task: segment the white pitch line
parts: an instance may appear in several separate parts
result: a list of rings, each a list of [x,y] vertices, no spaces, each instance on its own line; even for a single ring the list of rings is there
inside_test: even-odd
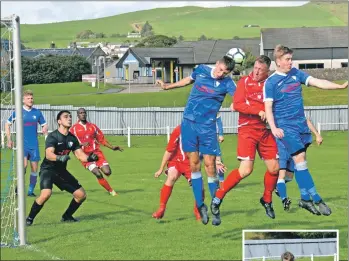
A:
[[[64,259],[57,257],[46,251],[38,248],[38,247],[31,245],[26,246],[25,248],[30,250],[36,252],[44,254],[44,255],[52,260],[64,260]]]

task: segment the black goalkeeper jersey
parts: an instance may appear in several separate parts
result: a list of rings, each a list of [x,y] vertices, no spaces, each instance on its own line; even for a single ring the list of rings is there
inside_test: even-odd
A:
[[[65,135],[61,134],[57,129],[48,135],[45,144],[45,150],[50,147],[52,147],[55,149],[54,154],[57,155],[69,155],[70,152],[81,148],[79,143],[76,137],[72,134],[69,131],[67,135]],[[67,165],[67,162],[63,163],[58,161],[52,161],[48,160],[45,155],[45,157],[41,165],[42,170],[43,169],[66,169]]]

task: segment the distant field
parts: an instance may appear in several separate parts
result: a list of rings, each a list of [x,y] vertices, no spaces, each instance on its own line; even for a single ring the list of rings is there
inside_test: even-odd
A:
[[[152,25],[155,33],[170,36],[184,36],[185,40],[195,40],[203,34],[208,37],[212,37],[216,39],[231,39],[235,36],[242,37],[257,37],[260,35],[260,28],[274,28],[279,27],[283,28],[307,26],[307,27],[328,26],[343,26],[348,24],[347,16],[348,14],[348,3],[336,4],[329,4],[325,3],[319,4],[310,3],[300,7],[282,7],[278,8],[244,7],[206,8],[196,7],[162,8],[140,11],[97,19],[44,24],[33,25],[25,24],[21,25],[21,38],[25,46],[33,48],[48,48],[51,41],[54,41],[58,47],[65,47],[72,41],[76,41],[76,35],[83,30],[91,30],[94,32],[103,32],[108,37],[103,39],[99,39],[77,40],[96,42],[104,41],[113,42],[123,42],[128,38],[111,38],[110,34],[126,34],[135,28],[131,27],[135,23],[139,23],[143,24],[147,21]],[[243,28],[248,24],[255,24],[261,26],[258,28]]]
[[[93,88],[86,83],[66,83],[62,84],[47,84],[27,85],[23,88],[33,90],[35,95],[35,104],[41,104],[62,105],[89,106],[106,107],[111,106],[123,108],[132,107],[184,107],[191,89],[191,86],[176,89],[168,91],[163,91],[151,93],[118,93],[96,94],[110,88],[124,88],[119,86],[109,85],[104,90],[102,83],[100,90]],[[305,106],[326,105],[343,105],[348,104],[348,90],[338,90],[328,91],[315,88],[303,87],[303,94]],[[223,103],[223,107],[229,107],[231,103],[231,98],[228,94]]]

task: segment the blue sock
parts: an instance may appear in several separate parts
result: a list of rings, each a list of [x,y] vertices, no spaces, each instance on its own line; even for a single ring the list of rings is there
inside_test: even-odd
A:
[[[34,191],[37,181],[37,173],[35,172],[31,172],[30,178],[30,182],[28,192],[28,194],[32,194]]]
[[[191,176],[192,188],[197,206],[199,207],[204,203],[203,200],[202,195],[203,185],[203,181],[201,172],[199,171],[200,172],[195,172],[191,173]]]
[[[277,184],[277,186],[276,186],[280,196],[281,200],[285,200],[283,199],[287,198],[287,192],[286,187],[285,180],[281,179],[278,179]]]
[[[295,172],[295,177],[301,192],[301,198],[305,200],[310,200],[310,194],[313,200],[313,201],[317,203],[317,202],[321,201],[321,198],[317,192],[312,178],[310,173],[306,167],[306,161],[305,163],[305,167],[304,167],[299,170],[299,166],[297,166],[297,170]]]
[[[216,197],[215,196],[216,190],[218,189],[218,185],[219,186],[217,177],[208,177],[208,185],[211,197],[212,198]]]

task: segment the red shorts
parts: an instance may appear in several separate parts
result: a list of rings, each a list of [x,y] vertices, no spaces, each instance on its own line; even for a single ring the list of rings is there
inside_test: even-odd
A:
[[[102,166],[109,165],[109,164],[105,158],[103,152],[99,150],[95,151],[94,150],[94,155],[95,153],[98,157],[98,160],[94,162],[82,162],[82,165],[86,168],[87,168],[91,171],[96,167],[101,168]]]
[[[189,183],[191,179],[191,174],[190,165],[188,164],[184,164],[183,162],[175,161],[169,161],[167,165],[168,169],[165,172],[167,176],[167,172],[172,168],[175,168],[178,172],[178,178],[181,174],[182,175],[186,178]]]
[[[273,135],[269,129],[259,130],[261,129],[243,128],[238,129],[238,137],[237,158],[240,160],[255,160],[256,149],[258,152],[260,157],[264,160],[277,159],[277,147],[275,139]]]

